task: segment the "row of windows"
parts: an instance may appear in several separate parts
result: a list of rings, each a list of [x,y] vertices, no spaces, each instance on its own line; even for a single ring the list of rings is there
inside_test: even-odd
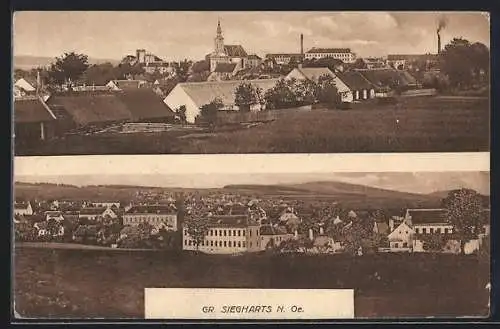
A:
[[[208,236],[245,236],[247,231],[238,229],[239,230],[229,230],[223,229],[225,230],[219,230],[213,229],[208,232]]]
[[[246,247],[246,242],[244,241],[215,241],[211,240],[213,241],[202,241],[199,246],[222,247]],[[184,245],[187,246],[193,246],[195,245],[193,240],[186,240],[188,239],[184,240]],[[249,247],[251,248],[253,244],[251,243],[253,242],[249,242]]]
[[[423,227],[425,228],[415,228],[416,233],[420,233],[424,234],[429,233],[440,233],[445,234],[452,233],[452,229],[450,228],[432,228],[432,227],[427,230],[427,228]]]
[[[408,247],[408,243],[406,242],[399,244],[401,243],[395,242],[394,245],[395,248],[406,248]]]
[[[128,217],[124,218],[125,223],[126,222],[136,223],[145,222],[156,222],[154,223],[166,222],[167,220],[167,218],[163,217]]]

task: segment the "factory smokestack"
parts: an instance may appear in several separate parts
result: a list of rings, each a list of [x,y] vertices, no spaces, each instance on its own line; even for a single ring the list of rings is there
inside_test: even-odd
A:
[[[440,34],[441,30],[445,28],[447,24],[447,20],[445,16],[440,16],[438,19],[437,34],[438,50],[437,48],[438,55],[441,51],[441,36]]]
[[[300,53],[302,57],[303,55],[303,38],[304,40],[303,35],[302,33],[300,36]]]
[[[437,34],[437,53],[440,54],[441,52],[441,41],[440,32],[438,29]]]

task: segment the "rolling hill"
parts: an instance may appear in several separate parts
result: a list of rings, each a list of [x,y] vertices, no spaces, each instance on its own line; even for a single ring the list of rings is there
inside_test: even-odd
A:
[[[18,69],[29,70],[34,68],[47,66],[51,64],[55,59],[54,57],[36,56],[26,55],[18,55],[13,57],[13,68]],[[120,60],[112,59],[107,59],[89,58],[89,64],[98,64],[102,63],[109,62],[115,65],[119,64]]]

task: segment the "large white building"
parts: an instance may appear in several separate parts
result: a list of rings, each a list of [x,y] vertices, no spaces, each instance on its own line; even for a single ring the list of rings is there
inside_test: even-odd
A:
[[[309,60],[314,59],[331,58],[340,60],[345,63],[353,63],[356,59],[356,55],[352,52],[350,48],[319,48],[313,47],[305,53],[305,59]]]
[[[29,201],[27,202],[15,202],[14,207],[14,215],[26,216],[30,216],[33,215],[33,210],[30,202]]]
[[[250,219],[248,215],[215,215],[207,218],[209,226],[204,239],[201,244],[197,247],[191,236],[189,235],[187,227],[183,227],[183,250],[196,250],[207,253],[218,254],[234,254],[248,252],[256,252],[261,250],[260,227],[259,223]]]
[[[173,231],[177,231],[178,227],[177,220],[177,211],[172,206],[156,205],[146,205],[142,206],[133,206],[124,213],[123,218],[123,226],[136,226],[142,223],[148,223],[153,226],[157,227],[162,226],[169,230]]]

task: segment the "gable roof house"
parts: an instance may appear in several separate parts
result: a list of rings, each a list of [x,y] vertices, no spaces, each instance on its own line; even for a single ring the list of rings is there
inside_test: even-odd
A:
[[[56,117],[44,100],[36,96],[19,99],[15,99],[14,104],[14,129],[16,144],[18,141],[23,142],[29,142],[48,139],[54,135],[53,127]]]
[[[219,81],[230,80],[238,71],[238,67],[236,63],[218,63],[216,66],[214,71],[210,73],[210,74],[207,79],[207,81]]]
[[[128,89],[116,92],[116,94],[121,102],[123,102],[130,113],[131,117],[131,120],[136,121],[159,122],[172,122],[174,119],[174,113],[163,101],[161,97],[157,95],[154,91],[148,88],[141,88],[139,89]]]
[[[353,102],[353,94],[351,89],[343,80],[339,78],[338,72],[334,73],[327,67],[303,67],[302,68],[300,64],[299,67],[293,69],[286,77],[286,79],[290,79],[294,78],[298,80],[303,80],[305,79],[317,82],[319,78],[324,75],[327,75],[332,77],[343,102]]]
[[[356,70],[377,89],[376,91],[385,89],[389,87],[394,84],[398,85],[401,87],[414,87],[418,86],[418,82],[411,74],[406,71],[397,70],[388,68],[390,69]]]
[[[134,118],[124,103],[119,99],[115,93],[111,92],[67,92],[63,93],[54,94],[48,99],[47,104],[52,108],[64,109],[70,116],[77,126],[95,125],[105,123],[128,121]]]
[[[337,77],[350,89],[349,94],[350,92],[349,98],[353,97],[352,100],[364,100],[376,97],[375,96],[375,87],[365,78],[357,71],[348,71],[346,72],[336,72]]]
[[[200,113],[200,107],[209,103],[216,98],[220,98],[225,106],[221,110],[226,111],[239,110],[235,103],[235,89],[243,82],[235,80],[233,81],[215,81],[178,83],[174,89],[168,94],[164,101],[170,108],[175,109],[182,105],[186,105],[186,120],[190,123],[194,123],[196,118]],[[275,86],[277,79],[263,79],[261,80],[251,80],[245,81],[262,89],[264,93]]]

